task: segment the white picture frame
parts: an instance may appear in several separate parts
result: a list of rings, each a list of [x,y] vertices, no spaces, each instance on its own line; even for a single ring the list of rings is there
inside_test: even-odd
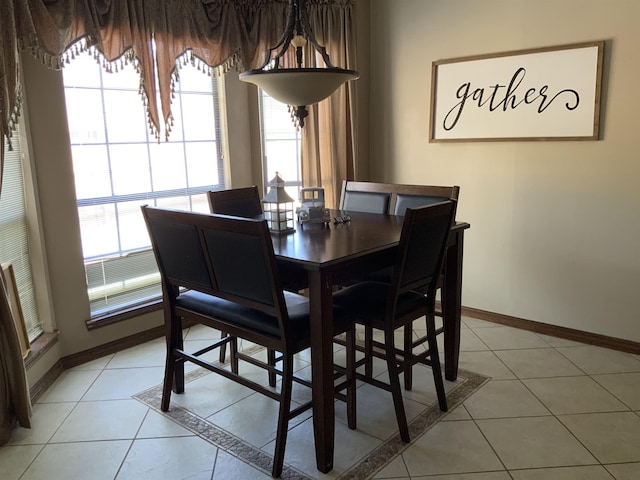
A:
[[[598,140],[599,133],[604,41],[575,44],[440,60],[432,62],[431,105],[429,135],[429,142],[554,140]]]

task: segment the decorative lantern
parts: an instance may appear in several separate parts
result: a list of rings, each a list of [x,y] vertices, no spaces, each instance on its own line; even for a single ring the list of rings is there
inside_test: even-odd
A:
[[[269,183],[270,190],[265,196],[263,200],[263,207],[264,217],[271,232],[281,234],[285,234],[294,232],[294,214],[293,205],[294,199],[289,196],[284,187],[285,183],[277,171],[275,176]]]

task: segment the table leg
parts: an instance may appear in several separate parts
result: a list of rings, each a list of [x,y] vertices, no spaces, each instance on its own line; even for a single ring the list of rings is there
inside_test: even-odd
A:
[[[445,287],[443,291],[444,298],[442,300],[444,304],[443,313],[444,337],[445,363],[445,378],[453,382],[457,377],[460,346],[461,311],[462,277],[463,244],[464,234],[461,230],[460,232],[452,232],[449,246],[447,250],[445,264]]]
[[[323,272],[309,271],[309,288],[311,323],[312,398],[313,404],[313,421],[316,453],[317,469],[326,474],[333,469],[334,437],[334,403],[333,356],[332,313],[332,287],[330,279]]]

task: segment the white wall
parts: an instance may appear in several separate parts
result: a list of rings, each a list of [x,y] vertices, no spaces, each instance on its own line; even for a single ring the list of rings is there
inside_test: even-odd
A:
[[[371,0],[371,77],[370,164],[372,180],[410,183],[461,185],[458,219],[470,222],[465,245],[463,305],[554,325],[640,342],[640,190],[637,185],[640,179],[639,91],[640,1],[629,0]],[[588,141],[428,143],[431,62],[441,59],[590,41],[606,39],[601,134],[601,141]]]

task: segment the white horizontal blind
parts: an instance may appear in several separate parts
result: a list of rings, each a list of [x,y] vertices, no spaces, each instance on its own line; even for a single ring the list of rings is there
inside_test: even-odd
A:
[[[160,297],[159,275],[140,208],[144,204],[168,208],[205,212],[209,210],[205,192],[225,188],[219,126],[217,80],[189,65],[182,67],[173,102],[174,123],[169,141],[160,143],[148,132],[145,110],[138,92],[140,79],[132,65],[122,68],[116,73],[106,73],[89,54],[77,58],[63,69],[76,192],[87,283],[92,318],[108,315],[152,301]]]
[[[3,178],[0,193],[0,263],[12,263],[21,307],[28,335],[30,340],[35,339],[42,331],[37,311],[30,260],[30,251],[24,192],[24,181],[22,163],[22,153],[20,141],[20,132],[16,131],[12,139],[13,151],[9,151],[5,144],[4,156],[5,160]]]
[[[259,88],[260,108],[260,118],[263,160],[263,172],[265,184],[265,192],[268,192],[268,182],[275,177],[277,171],[284,180],[286,189],[290,196],[297,201],[299,196],[299,189],[302,185],[301,166],[301,134],[294,124],[288,106],[271,98],[265,91]]]

